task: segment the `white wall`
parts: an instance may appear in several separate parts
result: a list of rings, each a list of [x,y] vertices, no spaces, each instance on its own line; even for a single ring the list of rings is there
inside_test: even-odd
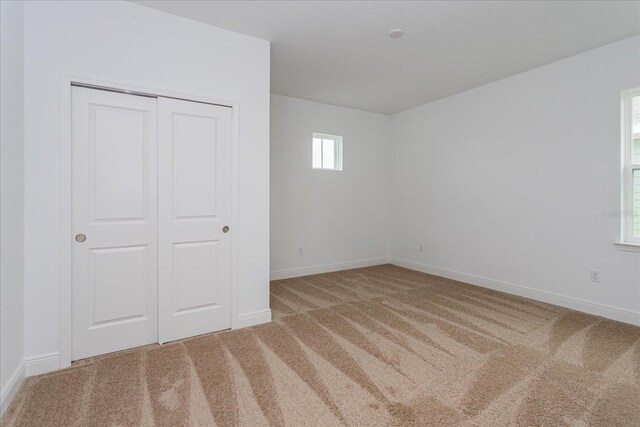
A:
[[[0,5],[0,172],[0,353],[1,414],[5,410],[24,377],[24,284],[23,280],[24,240],[24,170],[23,125],[23,3],[3,1]]]
[[[640,318],[640,253],[622,252],[614,246],[620,235],[620,219],[603,215],[603,210],[617,210],[620,204],[620,91],[640,86],[640,37],[634,37],[518,75],[395,115],[393,119],[394,162],[392,184],[392,257],[403,264],[508,290],[638,322]],[[590,283],[590,269],[600,270],[601,284]],[[417,252],[420,243],[426,245],[423,253]],[[566,301],[549,293],[570,298]],[[511,287],[509,283],[530,289]]]
[[[618,238],[618,220],[602,216],[602,210],[619,207],[619,90],[640,86],[639,41],[636,37],[396,115],[392,119],[364,112],[273,96],[272,205],[272,271],[280,271],[388,257],[387,245],[390,231],[393,259],[503,282],[638,313],[640,262],[638,254],[618,251],[611,243]],[[125,2],[30,2],[25,4],[24,76],[25,236],[25,343],[27,356],[49,355],[47,368],[55,368],[59,346],[59,212],[60,76],[64,73],[131,85],[233,100],[239,102],[240,224],[239,313],[260,322],[268,311],[269,239],[269,43]],[[345,171],[339,173],[306,169],[310,159],[308,139],[312,131],[343,134],[345,138]],[[3,171],[18,176],[19,162],[4,168],[5,132],[20,136],[20,126],[6,128],[3,108]],[[388,188],[388,140],[394,145],[393,183]],[[601,285],[587,281],[590,268],[601,270]],[[3,70],[18,66],[5,60],[4,31],[8,28],[3,19]],[[389,138],[388,119],[393,121],[393,138]],[[305,255],[297,256],[297,246],[305,246]],[[426,245],[423,253],[416,252],[419,243]],[[21,240],[10,233],[17,246]]]
[[[217,28],[126,2],[30,2],[25,4],[25,157],[26,164],[25,297],[26,354],[35,357],[50,354],[49,358],[29,360],[27,366],[34,366],[32,372],[55,369],[60,337],[59,322],[60,136],[61,77],[63,73],[116,83],[236,101],[239,105],[239,290],[239,315],[245,317],[234,319],[236,325],[269,320],[269,87],[270,47],[268,42]]]
[[[271,102],[271,269],[273,278],[291,277],[317,272],[384,262],[388,255],[389,204],[389,159],[390,117],[383,115],[276,95],[272,95]],[[311,140],[313,131],[343,136],[343,171],[312,170],[311,165]],[[304,247],[304,255],[298,255],[299,246]]]

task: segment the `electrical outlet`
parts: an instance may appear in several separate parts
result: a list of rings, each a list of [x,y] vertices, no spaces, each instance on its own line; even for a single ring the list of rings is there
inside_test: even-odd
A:
[[[598,283],[600,282],[600,272],[597,270],[591,270],[590,273],[590,278],[591,282]]]
[[[299,247],[298,250],[298,255],[304,255],[304,249],[303,247]]]
[[[424,252],[424,245],[422,244],[420,244],[418,249],[420,253],[421,252]]]

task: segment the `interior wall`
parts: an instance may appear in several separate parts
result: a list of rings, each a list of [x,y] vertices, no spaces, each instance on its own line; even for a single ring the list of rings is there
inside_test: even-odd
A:
[[[606,313],[628,321],[640,322],[640,253],[622,251],[613,245],[620,236],[620,172],[620,91],[640,86],[640,37],[636,36],[441,100],[393,116],[393,154],[391,250],[394,261],[408,266],[584,309]],[[600,270],[600,283],[590,282],[590,270]]]
[[[389,204],[389,161],[390,121],[389,116],[313,102],[274,94],[271,98],[271,266],[272,278],[290,277],[386,262],[388,255]],[[343,135],[343,171],[315,170],[311,167],[311,141],[313,132]],[[303,255],[298,254],[299,247],[303,247]]]
[[[231,320],[235,326],[269,321],[269,98],[270,46],[268,42],[154,10],[127,2],[26,2],[25,7],[25,140],[26,178],[25,203],[25,313],[27,368],[30,374],[56,369],[59,361],[60,217],[60,149],[61,75],[66,74],[121,84],[234,101],[238,103],[239,227],[238,317]]]
[[[24,161],[23,136],[23,2],[1,1],[0,6],[0,192],[0,353],[1,414],[5,410],[24,377],[24,284],[23,279],[24,243]]]

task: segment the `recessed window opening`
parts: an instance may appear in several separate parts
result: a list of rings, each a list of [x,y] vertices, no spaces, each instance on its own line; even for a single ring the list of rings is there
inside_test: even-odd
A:
[[[313,133],[312,144],[312,168],[315,169],[342,171],[343,165],[343,140],[342,136],[331,135],[327,134]]]
[[[623,242],[632,243],[640,243],[640,88],[622,93],[622,139],[623,150],[622,215],[622,236]]]

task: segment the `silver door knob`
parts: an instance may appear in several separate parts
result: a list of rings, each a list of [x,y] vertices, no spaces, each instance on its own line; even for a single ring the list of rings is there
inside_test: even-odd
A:
[[[84,242],[86,239],[86,235],[84,234],[78,234],[75,236],[75,240],[80,243]]]
[[[225,225],[222,229],[223,233],[228,233],[229,231],[229,227]]]

